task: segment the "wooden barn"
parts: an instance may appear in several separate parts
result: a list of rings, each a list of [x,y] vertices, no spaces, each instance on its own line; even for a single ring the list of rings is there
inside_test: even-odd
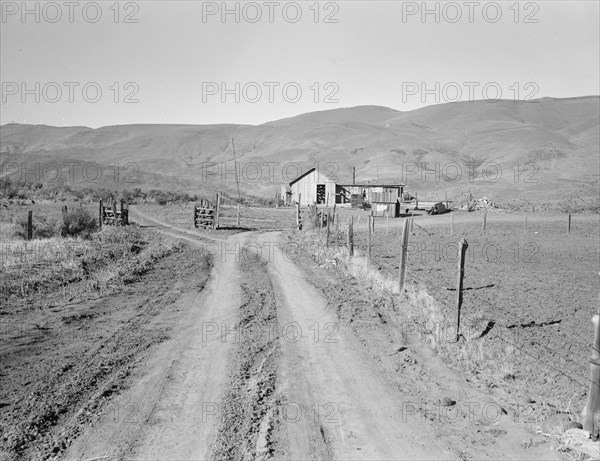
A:
[[[372,210],[374,215],[383,216],[387,214],[391,217],[400,217],[400,204],[405,186],[401,184],[384,185],[362,184],[338,184],[328,176],[315,168],[311,169],[290,183],[287,192],[282,191],[282,196],[286,193],[286,204],[298,203],[302,206],[312,205],[333,206],[334,202],[338,206],[368,209]]]
[[[315,201],[318,205],[327,205],[331,206],[335,203],[336,189],[336,183],[324,173],[319,171],[315,168],[312,168],[305,173],[294,180],[289,184],[291,192],[291,199],[292,203],[298,203],[302,206],[312,205]]]

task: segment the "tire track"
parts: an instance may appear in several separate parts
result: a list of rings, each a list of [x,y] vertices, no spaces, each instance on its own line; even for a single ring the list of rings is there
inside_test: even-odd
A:
[[[241,286],[243,293],[243,303],[239,309],[239,321],[231,329],[221,330],[221,338],[230,341],[234,341],[237,345],[235,353],[228,359],[230,371],[229,382],[221,400],[219,411],[221,422],[216,441],[212,449],[211,458],[215,460],[258,460],[270,458],[274,453],[273,431],[276,429],[279,403],[276,391],[277,366],[280,358],[277,312],[272,284],[267,274],[265,262],[258,258],[254,261],[243,260],[239,267],[244,281]]]

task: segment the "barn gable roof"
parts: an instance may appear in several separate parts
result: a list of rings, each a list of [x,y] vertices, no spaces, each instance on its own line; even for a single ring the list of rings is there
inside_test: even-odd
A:
[[[311,169],[299,176],[288,184],[291,186],[305,177],[316,170],[316,169],[317,168],[313,167]],[[327,174],[320,172],[320,174],[326,178],[331,181],[334,181]]]

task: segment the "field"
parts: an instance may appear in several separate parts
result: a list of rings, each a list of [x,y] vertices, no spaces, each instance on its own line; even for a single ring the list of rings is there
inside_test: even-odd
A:
[[[445,357],[452,366],[471,375],[480,386],[500,390],[512,399],[539,407],[548,406],[577,413],[582,409],[589,386],[589,358],[593,336],[591,319],[598,309],[598,247],[599,223],[597,215],[573,215],[571,234],[567,233],[567,215],[528,215],[526,229],[524,214],[487,214],[486,235],[482,231],[483,214],[454,212],[453,236],[450,236],[450,215],[416,217],[410,234],[407,259],[407,285],[424,290],[438,302],[444,320],[426,320],[419,330],[424,340],[440,349],[456,341],[456,292],[458,268],[458,242],[463,238],[469,243],[466,255],[461,331],[464,345],[459,354]],[[376,218],[372,247],[371,269],[397,285],[401,245],[400,219]],[[366,213],[352,213],[354,217],[354,243],[357,254],[365,255],[367,246]],[[340,220],[342,232],[338,240],[345,244],[346,219],[350,212],[342,210]],[[321,232],[321,243],[325,238],[325,231]]]

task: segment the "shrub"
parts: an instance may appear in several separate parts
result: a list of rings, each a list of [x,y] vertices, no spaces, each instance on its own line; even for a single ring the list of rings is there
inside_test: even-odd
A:
[[[80,208],[69,212],[64,216],[59,229],[61,236],[65,237],[69,236],[73,237],[78,236],[82,236],[88,238],[97,228],[96,220],[87,209]]]
[[[60,223],[55,218],[46,216],[37,216],[34,214],[32,225],[33,229],[32,234],[32,238],[39,239],[51,238],[58,235]],[[13,219],[14,229],[13,237],[27,238],[27,234],[28,216],[20,216]]]

